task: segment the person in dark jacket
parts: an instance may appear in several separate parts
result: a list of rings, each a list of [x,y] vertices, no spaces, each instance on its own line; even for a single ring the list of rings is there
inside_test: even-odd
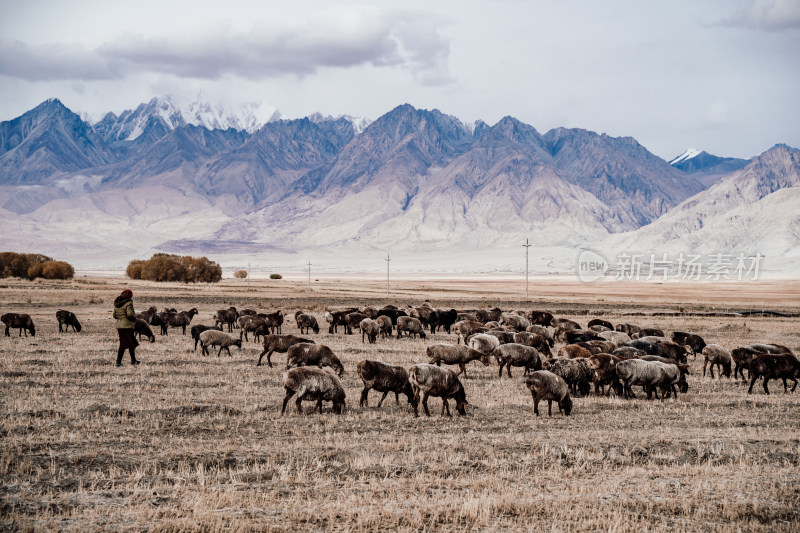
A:
[[[132,302],[132,291],[126,289],[115,299],[114,303],[113,316],[117,321],[116,325],[120,342],[117,355],[116,364],[117,367],[122,366],[122,359],[125,349],[129,351],[132,365],[136,365],[140,363],[135,356],[135,348],[139,344],[134,335],[134,330],[136,318]]]

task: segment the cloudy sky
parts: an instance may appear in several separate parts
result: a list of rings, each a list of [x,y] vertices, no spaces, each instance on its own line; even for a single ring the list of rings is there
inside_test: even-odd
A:
[[[318,0],[280,2],[139,0],[135,2],[0,0],[0,120],[12,119],[49,97],[58,97],[73,111],[94,114],[131,108],[158,95],[171,94],[184,99],[202,95],[211,102],[266,102],[277,108],[285,119],[316,113],[376,118],[401,103],[442,111],[466,121],[483,120],[490,124],[509,114],[543,131],[559,126],[580,127],[617,136],[632,136],[660,157],[672,158],[691,146],[720,155],[752,157],[780,141],[800,148],[800,0],[591,0],[379,1],[360,4]]]

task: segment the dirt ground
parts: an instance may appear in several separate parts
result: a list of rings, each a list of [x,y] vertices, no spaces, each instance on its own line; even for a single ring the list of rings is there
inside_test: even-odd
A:
[[[227,280],[215,285],[160,284],[84,276],[68,282],[0,280],[0,312],[29,312],[37,326],[36,337],[0,337],[0,530],[153,530],[157,531],[268,530],[419,530],[798,531],[800,521],[800,392],[784,394],[782,384],[772,381],[768,397],[758,385],[752,395],[736,380],[703,378],[702,358],[690,359],[689,393],[662,402],[591,396],[575,398],[573,416],[535,417],[520,368],[499,379],[496,364],[471,363],[464,384],[470,404],[467,417],[441,417],[439,399],[431,399],[432,417],[414,418],[404,397],[397,406],[390,395],[379,410],[375,391],[367,408],[357,406],[362,384],[355,371],[356,362],[369,358],[408,366],[426,360],[425,347],[434,342],[455,342],[455,336],[439,333],[425,340],[402,338],[363,344],[359,335],[328,334],[325,326],[313,340],[330,346],[345,364],[346,414],[280,414],[285,354],[273,355],[274,368],[254,366],[261,348],[251,340],[228,355],[204,357],[193,351],[192,340],[175,329],[137,348],[140,366],[113,367],[117,339],[110,313],[113,299],[123,288],[132,288],[137,312],[150,306],[200,309],[192,323],[210,324],[215,310],[232,305],[292,314],[301,307],[321,319],[325,307],[343,305],[419,304],[428,299],[437,307],[549,310],[584,324],[592,317],[697,333],[728,348],[756,342],[775,342],[800,351],[800,317],[727,317],[729,310],[764,309],[800,314],[800,283],[792,280],[718,284],[605,283],[586,285],[564,278],[532,278],[527,300],[523,278],[397,276],[387,296],[385,278],[331,275],[312,279],[314,292],[308,293],[305,278],[274,280]],[[59,333],[54,313],[61,307],[76,312],[84,327],[80,333]],[[299,333],[290,319],[282,332]]]

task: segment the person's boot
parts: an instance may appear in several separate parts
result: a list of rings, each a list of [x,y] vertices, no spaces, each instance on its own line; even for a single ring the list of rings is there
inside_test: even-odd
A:
[[[122,365],[122,358],[124,353],[124,349],[119,349],[118,352],[116,362],[116,367],[121,367]]]
[[[129,350],[131,359],[131,364],[133,365],[137,365],[141,362],[135,358],[135,352],[134,348],[130,348]]]

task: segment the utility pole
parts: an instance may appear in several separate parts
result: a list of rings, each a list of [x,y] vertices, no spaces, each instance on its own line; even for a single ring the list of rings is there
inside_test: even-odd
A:
[[[250,292],[250,282],[252,275],[251,263],[249,262],[248,261],[247,281],[247,292]]]
[[[311,263],[309,259],[308,264],[308,291],[311,292]]]
[[[389,275],[390,269],[389,271],[390,261],[390,256],[388,252],[387,253],[387,257],[385,260],[387,263],[387,286],[386,291],[387,295],[389,295],[390,287]]]
[[[529,249],[532,245],[529,242],[529,238],[526,238],[526,243],[522,246],[526,248],[525,253],[525,262],[526,260],[525,266],[526,288],[526,299],[530,298],[529,297],[529,285],[528,281],[529,271]]]

